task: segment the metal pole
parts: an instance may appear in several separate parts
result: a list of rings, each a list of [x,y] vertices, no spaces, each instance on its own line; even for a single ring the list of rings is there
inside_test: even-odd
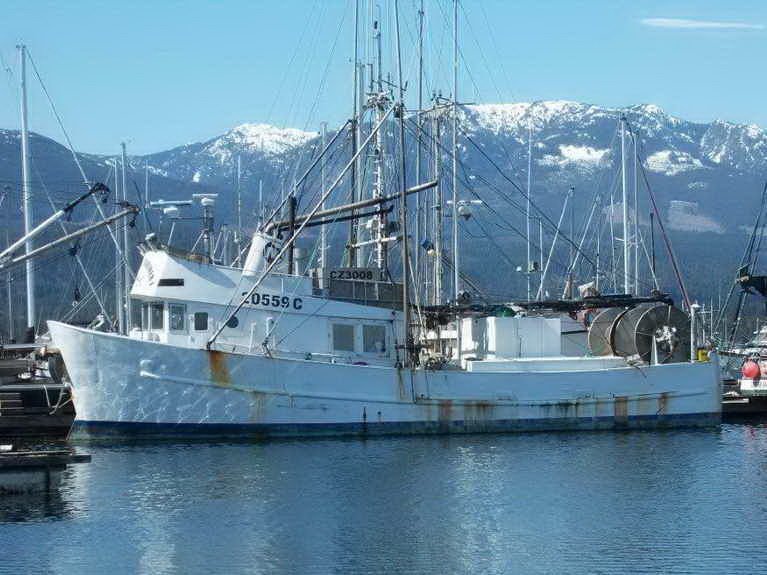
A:
[[[544,269],[542,273],[539,288],[537,294],[536,299],[543,299],[543,289],[548,270],[563,222],[563,219],[566,212],[568,203],[570,198],[573,194],[574,188],[571,187],[568,191],[563,206],[549,253]]]
[[[422,128],[423,88],[423,29],[424,11],[423,0],[420,0],[420,6],[418,12],[419,23],[418,38],[418,56],[419,60],[418,67],[418,104],[416,114],[416,156],[415,161],[416,185],[421,183],[421,162]],[[415,245],[414,260],[416,279],[416,286],[420,286],[421,270],[420,247],[422,239],[422,232],[423,202],[419,194],[416,200]]]
[[[402,252],[401,258],[402,262],[402,298],[403,324],[404,364],[406,368],[411,364],[409,300],[408,296],[409,270],[408,236],[407,219],[407,184],[405,146],[404,142],[405,134],[405,107],[399,20],[399,1],[395,0],[394,5],[396,33],[396,42],[398,77],[399,95],[399,143],[401,187],[400,194],[400,222],[402,238],[401,248]]]
[[[14,337],[14,325],[13,302],[12,276],[10,270],[6,276],[7,297],[8,307],[8,331],[9,341],[13,341]],[[7,196],[8,204],[5,214],[5,234],[6,246],[10,245],[10,225],[11,205],[10,203],[12,199],[9,193]]]
[[[131,266],[131,252],[129,249],[129,226],[123,224],[123,242],[125,257],[123,273],[124,273],[124,282],[123,286],[124,290],[125,306],[125,324],[124,333],[129,333],[131,328],[132,318],[132,303],[130,295],[131,287],[131,276],[130,272]],[[121,142],[122,154],[122,176],[121,180],[122,194],[122,200],[127,206],[127,163],[126,144]]]
[[[327,227],[324,223],[320,229],[320,244],[319,265],[321,272],[321,276],[324,278],[327,264],[326,262],[327,252]],[[324,190],[326,185],[326,162],[324,156],[321,165],[321,189]],[[321,143],[324,150],[326,144],[327,128],[327,122],[321,122]],[[325,210],[325,202],[322,202],[320,210]],[[324,288],[324,280],[322,284]]]
[[[651,265],[652,273],[655,278],[656,274],[656,266],[655,243],[654,218],[654,213],[651,211],[649,215],[650,219],[650,232],[651,254]]]
[[[458,220],[458,154],[457,131],[458,95],[458,68],[459,64],[458,45],[458,0],[453,0],[453,88],[452,143],[452,193],[453,241],[454,301],[457,303],[460,290]],[[461,361],[461,318],[456,316],[456,343],[457,351],[456,356],[459,366]]]
[[[638,142],[638,134],[632,132],[634,147],[634,195],[633,202],[634,214],[633,229],[634,263],[634,275],[635,295],[639,295],[640,291],[639,274],[639,215],[638,206],[639,184],[639,165]]]
[[[21,69],[21,151],[22,173],[22,188],[25,236],[33,229],[33,214],[31,200],[31,183],[29,161],[29,137],[27,99],[26,72],[26,45],[18,45]],[[27,333],[25,339],[33,341],[36,325],[35,274],[33,262],[28,260],[26,267]],[[25,243],[25,250],[27,254],[33,251],[34,247],[33,239],[29,238]]]
[[[354,58],[353,67],[354,71],[353,76],[353,115],[350,123],[350,127],[352,143],[352,155],[355,159],[350,175],[350,182],[351,194],[350,203],[354,203],[357,199],[356,195],[357,191],[357,179],[361,174],[358,173],[358,156],[357,152],[359,144],[358,138],[359,134],[358,129],[358,84],[359,80],[358,75],[359,70],[358,65],[359,61],[358,54],[359,16],[359,0],[355,0],[354,19]],[[349,236],[347,260],[349,268],[356,266],[356,250],[355,246],[357,242],[357,224],[356,219],[352,218],[349,223]]]
[[[442,303],[443,299],[443,227],[444,223],[443,216],[443,202],[441,180],[441,162],[440,139],[441,141],[440,119],[435,109],[433,124],[433,133],[434,143],[433,147],[434,169],[434,179],[438,182],[434,193],[434,204],[435,214],[434,218],[435,236],[434,291],[435,296],[434,305],[438,305]]]
[[[532,120],[530,120],[528,138],[528,159],[527,182],[526,218],[526,236],[527,258],[527,267],[526,271],[527,279],[527,300],[531,301],[531,238],[530,240],[531,228],[530,212],[531,208],[531,186],[532,164]]]
[[[624,289],[624,293],[629,294],[631,291],[630,274],[630,245],[628,215],[628,207],[627,168],[625,144],[625,117],[621,116],[620,123],[622,179],[622,205],[623,227],[623,248],[624,280],[623,285]]]
[[[239,254],[241,250],[242,236],[242,208],[241,185],[241,155],[238,153],[237,160],[237,176],[236,199],[236,204],[237,226],[235,233],[235,243],[237,247],[237,254]]]
[[[114,225],[115,249],[115,319],[114,324],[118,333],[125,333],[124,309],[123,304],[123,290],[122,285],[124,264],[123,251],[117,222],[116,220]],[[118,176],[119,160],[114,157],[114,168],[115,198],[121,197],[120,186],[119,187],[120,179]]]
[[[145,163],[145,188],[144,209],[147,210],[150,204],[150,180],[148,159]]]

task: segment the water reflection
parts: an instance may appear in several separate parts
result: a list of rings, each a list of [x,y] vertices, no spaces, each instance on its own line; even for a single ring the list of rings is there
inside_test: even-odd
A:
[[[498,573],[757,572],[762,560],[758,545],[732,546],[732,533],[765,533],[767,485],[764,481],[767,427],[754,425],[699,431],[504,435],[438,438],[413,437],[366,440],[296,441],[243,444],[126,445],[89,448],[94,462],[73,468],[64,487],[50,502],[31,502],[15,516],[6,498],[2,516],[37,522],[13,533],[10,525],[0,525],[0,545],[13,541],[11,556],[4,563],[20,572],[35,561],[42,571],[54,573],[102,573],[106,571],[161,574],[201,572],[254,573]]]

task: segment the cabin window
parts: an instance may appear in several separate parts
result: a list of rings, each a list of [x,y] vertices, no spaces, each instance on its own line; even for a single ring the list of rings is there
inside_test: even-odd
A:
[[[169,310],[169,327],[171,331],[185,331],[185,324],[186,306],[181,304],[169,304],[168,308]]]
[[[332,324],[333,348],[336,351],[354,352],[354,325],[346,324]]]
[[[195,312],[194,317],[194,329],[197,331],[207,331],[208,327],[208,312]]]
[[[146,331],[150,329],[149,316],[149,303],[141,303],[141,328]]]
[[[386,329],[384,325],[363,325],[363,353],[371,353],[382,354],[386,353]]]
[[[164,305],[163,301],[158,303],[150,303],[150,323],[151,321],[150,329],[155,330],[164,330]]]

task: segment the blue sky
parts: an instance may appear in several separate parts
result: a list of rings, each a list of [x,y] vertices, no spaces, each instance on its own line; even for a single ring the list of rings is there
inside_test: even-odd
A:
[[[131,153],[147,153],[213,137],[242,122],[261,122],[316,131],[322,120],[338,125],[350,114],[353,0],[210,1],[194,0],[135,0],[128,2],[96,0],[3,0],[0,33],[0,54],[14,72],[13,79],[5,71],[0,86],[0,127],[14,128],[19,125],[15,81],[17,70],[16,43],[26,43],[78,150],[99,153],[118,153],[120,141],[128,141]],[[766,126],[767,2],[684,0],[653,1],[505,0],[462,0],[461,46],[464,58],[459,86],[459,99],[482,102],[548,99],[570,99],[613,107],[652,102],[685,119],[707,121],[717,118]],[[450,93],[450,0],[425,0],[427,28],[426,53],[428,88]],[[402,37],[409,104],[415,104],[415,65],[413,45],[418,0],[400,0]],[[30,70],[31,129],[60,140],[60,133]],[[391,1],[381,0],[385,64],[395,73]]]

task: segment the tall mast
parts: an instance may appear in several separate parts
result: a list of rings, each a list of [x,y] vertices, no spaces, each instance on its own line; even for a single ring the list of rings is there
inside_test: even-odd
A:
[[[418,104],[416,114],[416,156],[415,161],[416,185],[421,184],[421,162],[422,128],[423,88],[423,37],[424,5],[423,0],[420,0],[420,6],[418,12],[419,23],[418,66]],[[422,230],[423,202],[421,195],[417,195],[416,202],[417,209],[416,214],[415,237],[416,236],[414,257],[415,271],[418,281],[417,285],[420,285],[420,251],[419,247],[421,243]]]
[[[124,319],[123,296],[123,289],[122,285],[124,264],[123,263],[123,252],[121,245],[122,241],[119,232],[118,222],[114,221],[115,252],[115,320],[114,325],[119,333],[123,333],[125,325]],[[119,160],[116,156],[114,159],[114,177],[115,197],[121,197],[120,193]]]
[[[385,154],[384,129],[376,131],[375,142],[373,192],[373,198],[380,198],[384,196],[385,162]],[[377,77],[376,88],[377,92],[376,101],[376,109],[377,121],[380,122],[384,114],[384,107],[388,105],[388,99],[384,93],[382,66],[381,30],[380,20],[373,23],[375,45],[376,43]],[[387,246],[383,240],[386,226],[386,213],[381,213],[377,219],[374,232],[375,246],[375,264],[380,269],[385,269],[387,265]]]
[[[531,191],[532,157],[532,117],[529,122],[528,143],[528,158],[527,181],[526,221],[526,237],[527,259],[527,268],[526,272],[527,278],[527,300],[531,300],[531,217],[530,215],[531,203],[530,195]]]
[[[443,204],[441,178],[441,159],[442,157],[440,148],[441,140],[441,126],[439,113],[436,107],[434,109],[432,133],[433,133],[433,139],[434,179],[437,183],[434,189],[434,207],[435,213],[434,217],[435,243],[434,289],[434,297],[433,304],[438,305],[442,303],[443,295],[442,283],[443,279]]]
[[[400,214],[402,259],[402,296],[403,324],[404,366],[410,366],[410,321],[408,292],[409,274],[409,263],[407,217],[407,183],[405,149],[404,141],[405,133],[405,113],[404,90],[402,68],[401,45],[400,37],[398,0],[394,1],[395,20],[399,99],[399,145],[401,185],[400,190]]]
[[[635,291],[634,295],[639,295],[640,291],[639,274],[639,215],[638,206],[639,184],[639,168],[638,141],[638,134],[632,132],[634,147],[634,188],[633,209],[634,213],[633,228],[634,265],[634,277]]]
[[[241,246],[242,240],[242,206],[241,183],[241,155],[238,153],[237,160],[237,170],[236,193],[236,209],[237,225],[235,233],[235,244],[237,247],[237,258],[242,250]]]
[[[23,207],[25,236],[33,229],[33,214],[31,200],[31,184],[29,162],[29,137],[27,109],[26,64],[26,45],[19,45],[19,50],[21,74],[21,147]],[[35,277],[34,262],[30,259],[25,263],[26,273],[27,332],[25,338],[34,340],[36,322]],[[34,246],[33,239],[25,241],[25,253],[32,252]]]
[[[628,219],[628,206],[627,169],[627,162],[625,144],[625,117],[621,116],[620,122],[622,177],[622,206],[623,228],[623,246],[624,280],[623,287],[626,294],[631,293],[630,270],[630,250],[629,235],[630,231]]]
[[[123,269],[124,277],[123,283],[125,304],[125,320],[123,332],[127,334],[131,330],[132,312],[132,304],[130,296],[131,284],[129,238],[129,226],[123,223],[123,248],[125,256]],[[121,174],[122,200],[125,206],[127,206],[127,164],[126,145],[123,141],[121,144],[122,158],[122,170]]]
[[[358,38],[359,34],[359,4],[360,0],[355,0],[354,21],[354,50],[353,73],[353,113],[350,125],[352,144],[352,157],[358,158],[357,153],[359,141],[358,140],[359,133],[358,128],[358,104],[359,94],[358,92],[359,74]],[[355,267],[356,261],[357,227],[356,218],[350,217],[349,224],[348,257],[347,262],[349,267]],[[350,203],[357,202],[357,178],[361,176],[358,172],[359,161],[356,159],[350,173],[350,184],[351,192]],[[354,216],[354,212],[351,212],[350,216]]]
[[[323,223],[320,228],[320,244],[319,265],[321,272],[321,277],[324,278],[324,273],[327,267],[327,232],[326,225]],[[324,153],[321,162],[321,188],[324,193],[326,183],[326,161]],[[322,149],[324,150],[326,146],[327,128],[327,122],[321,122],[321,141]],[[325,210],[325,202],[322,202],[320,210]]]
[[[460,291],[458,221],[458,154],[457,131],[458,95],[458,68],[459,64],[458,43],[458,0],[453,0],[453,79],[452,134],[452,213],[453,235],[453,268],[454,300],[457,304]],[[456,355],[459,365],[461,360],[461,324],[460,317],[456,317]]]
[[[150,199],[150,181],[149,166],[148,159],[145,163],[145,188],[144,209],[147,210],[149,209]]]

